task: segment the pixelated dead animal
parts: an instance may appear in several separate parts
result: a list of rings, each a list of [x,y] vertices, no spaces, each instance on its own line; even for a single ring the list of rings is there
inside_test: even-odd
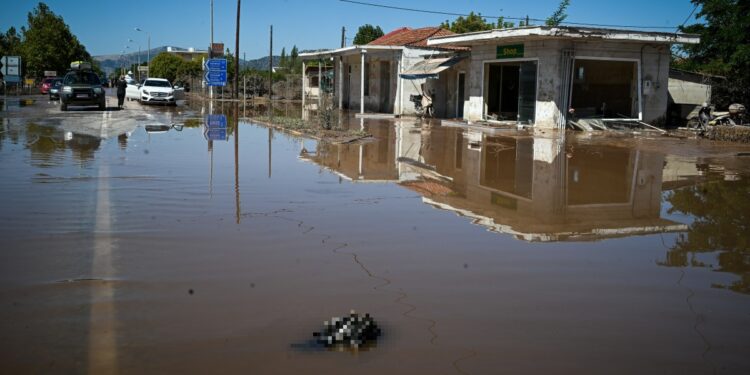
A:
[[[361,315],[352,310],[348,316],[340,317],[334,317],[329,321],[325,321],[323,329],[319,332],[314,332],[313,335],[318,343],[328,348],[358,350],[364,348],[373,346],[378,338],[381,334],[381,330],[373,318],[368,314]]]

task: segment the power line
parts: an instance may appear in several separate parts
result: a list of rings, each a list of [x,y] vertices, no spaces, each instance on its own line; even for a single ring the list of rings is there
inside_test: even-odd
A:
[[[466,17],[471,15],[468,14],[456,13],[430,10],[409,8],[372,3],[350,0],[338,0],[341,2],[349,3],[359,5],[413,12],[455,16],[461,16]],[[581,26],[610,27],[621,28],[632,28],[655,29],[675,29],[675,26],[655,26],[633,25],[602,24],[594,23],[571,22],[566,21],[561,23],[566,25]],[[512,20],[526,21],[526,20],[538,22],[546,22],[546,20],[542,19],[522,17],[498,16],[492,16],[480,15],[484,18],[500,18]]]
[[[434,14],[456,16],[469,16],[465,14],[439,11],[434,11],[422,9],[407,8],[403,7],[385,5],[383,4],[377,4],[357,1],[347,0],[340,0],[341,2],[345,2],[355,4],[369,6],[398,10]]]
[[[697,9],[699,5],[697,4],[696,4],[691,12],[687,17],[683,23],[677,28],[679,31],[679,28],[683,27],[690,19]]]

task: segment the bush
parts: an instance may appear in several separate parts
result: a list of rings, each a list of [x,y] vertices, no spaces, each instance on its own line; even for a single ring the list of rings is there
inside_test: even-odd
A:
[[[711,140],[736,142],[743,143],[750,143],[750,127],[744,126],[713,126],[708,129],[706,133],[706,137]]]

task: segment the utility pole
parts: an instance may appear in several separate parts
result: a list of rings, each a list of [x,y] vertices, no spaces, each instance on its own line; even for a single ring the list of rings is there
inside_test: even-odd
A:
[[[346,31],[345,27],[342,27],[341,42],[341,48],[342,48],[346,47],[346,43],[345,36]]]
[[[271,25],[270,28],[270,38],[269,61],[268,71],[269,75],[269,101],[272,100],[273,90],[272,86],[273,84],[273,75],[272,77],[273,69],[273,25]]]
[[[214,38],[213,15],[213,4],[214,4],[213,0],[211,0],[210,3],[210,35],[209,58],[213,58],[213,50]],[[211,100],[213,100],[214,94],[213,86],[209,86],[209,96]]]
[[[237,0],[236,29],[235,59],[233,86],[233,99],[238,99],[238,88],[239,66],[240,62],[239,59],[240,25],[240,18],[241,0]]]

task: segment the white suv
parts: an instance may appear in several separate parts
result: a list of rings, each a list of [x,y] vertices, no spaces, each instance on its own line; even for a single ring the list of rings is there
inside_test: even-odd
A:
[[[155,78],[147,78],[140,88],[140,99],[141,103],[159,103],[176,105],[175,90],[167,79]]]

